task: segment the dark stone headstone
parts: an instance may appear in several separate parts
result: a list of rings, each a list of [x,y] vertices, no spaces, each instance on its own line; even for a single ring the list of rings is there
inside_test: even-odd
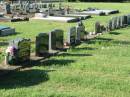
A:
[[[49,33],[49,50],[62,50],[64,45],[64,44],[63,40],[64,42],[63,30],[59,29],[56,29],[52,31]]]
[[[76,27],[71,27],[68,32],[67,39],[67,43],[70,45],[75,45],[76,43]]]
[[[11,41],[10,40],[9,47],[11,47],[10,51],[12,52],[7,52],[6,61],[7,64],[16,65],[16,64],[19,65],[25,62],[29,62],[30,58],[31,45],[30,40],[31,39],[18,38],[20,39],[16,39]]]
[[[127,15],[128,19],[127,22],[129,26],[130,24],[130,14]]]
[[[49,34],[47,33],[41,33],[37,36],[36,37],[36,56],[48,56],[49,52]]]
[[[6,6],[6,12],[7,14],[11,14],[11,7],[9,3],[7,3]]]
[[[126,15],[122,17],[124,17],[124,27],[128,25],[128,17]]]
[[[95,33],[102,33],[101,29],[100,28],[100,22],[96,22],[95,25]]]

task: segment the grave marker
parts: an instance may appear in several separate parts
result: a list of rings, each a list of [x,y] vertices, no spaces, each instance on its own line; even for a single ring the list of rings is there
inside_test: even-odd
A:
[[[95,33],[102,33],[100,26],[100,22],[96,22],[95,25]]]
[[[75,45],[76,43],[76,27],[71,27],[68,32],[67,39],[67,43],[70,45]]]
[[[48,56],[49,52],[49,34],[47,33],[41,33],[37,36],[36,37],[36,56]]]
[[[12,41],[10,41],[9,46],[9,47],[6,51],[7,54],[6,59],[6,63],[12,65],[17,65],[15,64],[19,65],[25,62],[29,62],[30,58],[31,45],[30,40],[31,39],[18,38],[20,39],[16,39]]]
[[[63,30],[59,29],[56,29],[52,31],[49,33],[49,50],[59,50],[63,49],[63,43],[64,45],[63,40],[64,42]]]

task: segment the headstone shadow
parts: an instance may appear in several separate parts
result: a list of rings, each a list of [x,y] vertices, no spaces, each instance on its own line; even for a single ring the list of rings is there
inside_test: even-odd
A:
[[[52,72],[52,70],[33,70],[29,69],[31,70],[18,71],[14,71],[10,72],[13,74],[8,74],[8,75],[1,78],[0,79],[0,89],[12,89],[26,87],[35,85],[39,84],[43,82],[45,82],[49,80],[48,72]]]
[[[106,46],[109,45],[130,45],[130,41],[128,41],[116,40],[109,38],[97,38],[90,40],[86,41],[86,43],[91,44],[97,44],[95,43],[106,45]]]
[[[122,33],[117,32],[110,32],[109,34],[114,35],[118,35]]]
[[[68,64],[72,63],[76,61],[69,59],[57,59],[59,60],[55,59],[50,59],[44,60],[45,59],[41,60],[34,60],[36,61],[32,60],[31,61],[30,65],[31,64],[30,66],[49,66],[56,65],[61,66],[70,65]]]
[[[74,53],[76,54],[72,53],[63,53],[58,55],[59,56],[70,56],[81,57],[92,56],[92,54],[82,54]]]

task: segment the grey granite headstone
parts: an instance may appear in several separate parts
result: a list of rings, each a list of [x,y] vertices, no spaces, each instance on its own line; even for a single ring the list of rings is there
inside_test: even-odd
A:
[[[48,56],[49,52],[49,34],[47,33],[41,33],[37,36],[36,37],[36,56]]]
[[[71,27],[68,32],[67,39],[67,43],[70,45],[75,45],[76,43],[76,27]]]
[[[56,29],[52,31],[49,33],[49,50],[62,50],[64,45],[63,41],[64,42],[63,30],[60,29]]]

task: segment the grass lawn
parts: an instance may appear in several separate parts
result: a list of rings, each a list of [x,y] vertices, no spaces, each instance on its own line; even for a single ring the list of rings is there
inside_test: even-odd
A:
[[[130,39],[130,27],[122,29],[113,31],[108,34],[108,33],[89,41],[85,41],[80,45],[74,48],[69,49],[68,51],[64,53],[50,58],[45,60],[40,61],[31,68],[20,71],[16,71],[9,75],[5,77],[0,79],[0,93],[1,97],[130,97]],[[40,32],[47,32],[55,28],[62,28],[65,32],[65,37],[67,30],[72,26],[77,24],[72,22],[71,24],[65,23],[59,23],[43,21],[38,21],[34,20],[29,22],[9,23],[0,23],[1,25],[5,25],[15,27],[18,34],[10,36],[4,37],[0,37],[0,41],[7,41],[14,38],[18,37],[22,37],[31,38],[32,41],[35,41],[35,36]],[[127,14],[129,13],[130,3],[67,3],[71,6],[75,8],[79,8],[96,7],[104,9],[118,9],[122,12],[116,15]],[[94,25],[95,21],[100,21],[105,24],[109,19],[115,15],[111,15],[109,16],[95,16],[88,20],[84,21],[85,26],[87,31],[94,31]],[[5,57],[0,52],[0,61]],[[32,51],[34,51],[34,44],[32,47]],[[1,46],[0,48],[4,48],[7,46]]]

